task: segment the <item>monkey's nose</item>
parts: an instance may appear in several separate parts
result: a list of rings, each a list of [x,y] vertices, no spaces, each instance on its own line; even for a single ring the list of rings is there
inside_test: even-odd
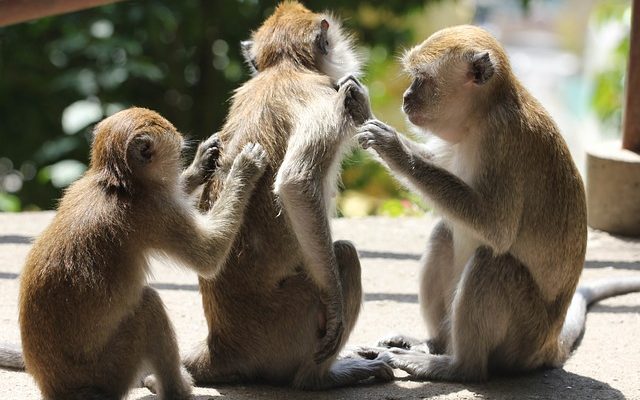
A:
[[[405,110],[406,111],[410,109],[412,104],[413,92],[410,90],[408,90],[404,92],[403,99],[403,106],[402,104],[403,110]]]

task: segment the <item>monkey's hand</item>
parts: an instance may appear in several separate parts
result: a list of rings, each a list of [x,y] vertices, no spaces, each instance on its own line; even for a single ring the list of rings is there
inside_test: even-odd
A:
[[[336,354],[342,342],[342,338],[344,331],[343,298],[338,294],[339,290],[332,294],[322,291],[321,296],[321,300],[325,307],[326,315],[326,324],[324,336],[322,336],[314,357],[315,362],[318,364],[328,359]]]
[[[221,148],[221,144],[217,133],[200,143],[197,150],[192,164],[202,176],[203,182],[207,180],[215,170],[217,166],[217,162],[220,155]]]
[[[195,188],[204,183],[209,179],[217,167],[217,162],[220,154],[221,146],[217,133],[200,143],[197,149],[194,159],[188,168],[183,171],[181,178],[186,192],[191,193]]]
[[[258,143],[248,143],[236,157],[230,170],[229,177],[236,177],[248,183],[253,183],[262,176],[267,164],[267,158],[266,153],[262,146]]]
[[[366,88],[361,84],[357,78],[352,75],[349,75],[342,78],[338,81],[339,93],[344,100],[344,108],[353,121],[355,125],[360,125],[369,119],[373,117],[371,110],[368,92]]]
[[[358,132],[356,138],[360,144],[365,149],[372,148],[378,152],[382,157],[386,152],[399,149],[401,145],[400,139],[394,128],[376,119],[371,119],[366,121],[363,125],[358,128]]]

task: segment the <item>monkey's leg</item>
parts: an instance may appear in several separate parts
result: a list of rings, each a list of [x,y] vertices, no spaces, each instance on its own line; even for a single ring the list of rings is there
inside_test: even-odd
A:
[[[293,383],[295,387],[311,389],[325,389],[350,385],[371,377],[385,381],[393,379],[393,371],[386,363],[380,360],[371,360],[356,358],[350,358],[336,359],[335,355],[320,365],[315,364],[312,359],[303,367],[297,373]],[[362,303],[361,268],[356,249],[350,241],[336,241],[333,245],[339,268],[339,273],[345,306],[345,334],[342,339],[338,350],[344,346],[357,320]]]
[[[488,377],[489,354],[504,341],[509,326],[512,313],[510,306],[512,300],[509,286],[518,284],[513,275],[518,272],[519,266],[510,255],[494,256],[489,248],[480,247],[466,267],[456,293],[453,305],[451,325],[452,339],[452,355],[398,355],[386,353],[380,358],[387,359],[394,366],[404,370],[419,379],[453,381],[482,381]]]
[[[453,269],[453,248],[452,233],[443,220],[436,225],[432,231],[421,274],[420,301],[421,310],[428,329],[430,339],[425,342],[405,335],[396,334],[385,337],[378,342],[379,347],[408,349],[434,354],[443,354],[447,349],[450,333],[449,324],[450,306],[455,286],[460,277]]]
[[[191,399],[191,378],[186,371],[181,370],[181,366],[178,347],[173,328],[159,295],[155,290],[149,287],[145,287],[141,304],[138,308],[136,318],[143,326],[143,333],[142,337],[137,338],[144,349],[144,358],[156,376],[145,379],[145,385],[158,394],[161,399]]]
[[[454,271],[453,240],[451,231],[443,220],[434,227],[429,240],[429,247],[425,256],[423,269],[421,273],[421,281],[419,297],[422,314],[429,334],[428,346],[431,354],[441,354],[446,352],[450,342],[450,326],[451,304],[456,286],[459,280],[461,271]]]

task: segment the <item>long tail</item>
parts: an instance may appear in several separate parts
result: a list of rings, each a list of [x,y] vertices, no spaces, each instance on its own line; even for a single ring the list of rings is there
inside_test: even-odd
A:
[[[632,277],[605,279],[589,283],[578,287],[568,310],[559,340],[561,355],[561,361],[564,362],[579,343],[584,332],[586,316],[588,307],[594,303],[607,298],[640,291],[640,277],[634,276]]]
[[[0,343],[0,367],[18,370],[24,370],[25,366],[23,356],[21,351],[19,347],[15,345],[6,343]]]

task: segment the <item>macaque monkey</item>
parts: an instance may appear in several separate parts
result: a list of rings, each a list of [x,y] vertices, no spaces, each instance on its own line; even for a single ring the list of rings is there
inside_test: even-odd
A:
[[[574,295],[584,263],[587,237],[585,195],[582,181],[564,141],[551,117],[514,76],[505,52],[497,41],[484,30],[471,26],[460,26],[439,31],[405,54],[403,64],[413,81],[404,94],[403,110],[410,121],[421,130],[432,132],[440,142],[435,150],[412,141],[378,120],[371,119],[359,127],[358,139],[363,147],[373,149],[390,169],[427,197],[442,219],[433,230],[424,260],[419,298],[430,337],[426,347],[413,339],[400,336],[383,341],[380,345],[402,347],[384,351],[379,348],[362,349],[361,353],[384,360],[419,379],[457,381],[482,381],[495,371],[519,372],[547,366],[560,366],[567,358],[583,328],[587,304],[602,298],[640,289],[639,279],[583,287]],[[362,104],[355,112],[361,115]]]
[[[345,241],[332,242],[328,216],[335,193],[340,164],[346,150],[354,143],[355,126],[362,123],[370,115],[348,115],[344,105],[368,113],[366,92],[356,79],[360,64],[354,53],[352,41],[342,30],[339,22],[329,15],[312,13],[297,2],[283,2],[253,35],[252,41],[243,43],[243,50],[255,75],[235,92],[227,120],[219,136],[225,151],[219,161],[221,173],[228,170],[234,157],[247,142],[262,143],[268,160],[265,174],[259,182],[249,204],[242,228],[221,273],[214,279],[200,278],[200,289],[209,330],[208,339],[184,361],[197,383],[205,384],[253,381],[257,380],[309,389],[320,389],[352,384],[371,377],[388,380],[393,377],[391,368],[380,360],[336,359],[357,319],[362,299],[359,258],[353,245]],[[204,190],[202,204],[205,209],[221,194],[219,176],[214,176]]]
[[[66,191],[54,220],[34,244],[22,273],[19,303],[19,317],[25,368],[32,374],[45,399],[121,399],[145,367],[153,371],[158,381],[157,389],[161,399],[191,399],[191,378],[181,367],[174,331],[158,293],[145,284],[149,269],[147,255],[151,252],[159,252],[175,258],[207,278],[215,277],[221,270],[243,220],[244,211],[254,185],[264,170],[264,152],[260,145],[247,144],[233,162],[217,201],[205,215],[200,215],[186,196],[210,175],[218,156],[219,141],[214,136],[199,147],[193,164],[180,175],[180,154],[184,139],[169,122],[153,111],[141,108],[130,108],[108,117],[96,126],[90,167],[86,174]]]

